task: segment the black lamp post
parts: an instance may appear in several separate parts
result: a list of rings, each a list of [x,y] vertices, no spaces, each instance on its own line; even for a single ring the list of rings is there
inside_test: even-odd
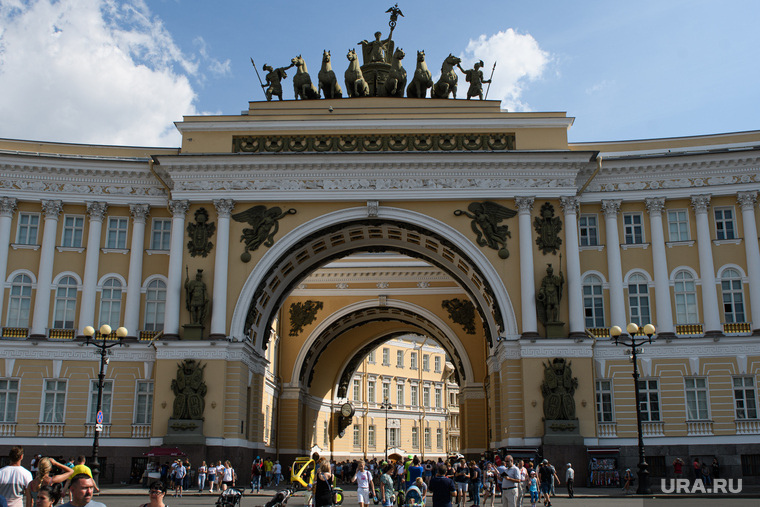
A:
[[[95,339],[95,329],[91,326],[86,326],[83,331],[86,340],[85,345],[93,345],[100,350],[100,368],[98,378],[97,405],[96,410],[96,422],[93,440],[93,448],[92,452],[93,458],[91,465],[93,476],[93,480],[98,484],[100,469],[100,464],[98,459],[99,451],[99,438],[102,427],[102,421],[98,421],[97,414],[100,414],[102,409],[102,399],[105,375],[105,367],[109,362],[107,350],[115,346],[123,344],[123,338],[128,335],[128,330],[124,327],[120,327],[115,331],[119,341],[113,341],[109,343],[107,340],[112,333],[112,329],[109,325],[105,324],[99,328],[99,339]]]
[[[634,382],[637,424],[638,444],[639,464],[637,494],[643,495],[652,493],[649,483],[649,477],[648,464],[646,463],[643,437],[640,404],[639,374],[637,362],[637,356],[640,351],[636,348],[646,343],[652,344],[652,338],[656,330],[654,325],[650,324],[646,324],[643,328],[634,323],[629,323],[626,328],[627,334],[623,334],[622,329],[618,326],[613,326],[610,330],[610,335],[614,340],[615,345],[622,345],[631,347],[631,358],[633,365],[633,374]],[[648,337],[646,339],[642,338],[637,341],[635,337],[638,333],[642,333]]]
[[[388,424],[388,411],[392,408],[392,404],[390,403],[388,398],[386,397],[382,403],[381,402],[380,408],[385,411],[385,459],[387,462],[388,456],[389,431]]]

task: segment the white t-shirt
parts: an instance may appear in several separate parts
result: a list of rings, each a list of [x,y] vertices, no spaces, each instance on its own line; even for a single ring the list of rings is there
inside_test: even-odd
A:
[[[357,471],[355,476],[357,483],[357,487],[360,489],[369,489],[369,482],[371,478],[371,473],[365,470],[363,471]]]
[[[282,469],[281,464],[277,463],[275,463],[273,467],[273,473],[276,474],[280,474]]]
[[[21,466],[7,466],[0,469],[0,494],[6,498],[9,507],[24,507],[24,490],[33,479],[32,475],[30,471]]]
[[[232,467],[228,468],[224,468],[223,471],[223,481],[226,482],[231,482],[233,481],[234,471]]]

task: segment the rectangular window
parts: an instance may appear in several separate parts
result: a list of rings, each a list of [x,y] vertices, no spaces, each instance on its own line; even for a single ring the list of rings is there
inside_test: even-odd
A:
[[[398,447],[400,444],[400,428],[388,428],[388,435],[389,439],[388,444],[389,447]]]
[[[402,384],[397,384],[397,404],[399,407],[403,407],[404,403],[404,385]]]
[[[165,219],[153,218],[151,225],[151,250],[163,250],[167,251],[170,250],[171,230],[171,219]]]
[[[63,220],[62,243],[62,247],[67,247],[78,248],[82,247],[82,243],[84,224],[84,216],[78,215],[65,215]]]
[[[736,415],[736,419],[758,419],[757,402],[754,377],[733,377],[733,384],[734,395]]]
[[[375,350],[372,351],[368,353],[367,359],[369,364],[375,364],[376,359],[376,355]]]
[[[382,387],[382,397],[383,401],[390,401],[390,383],[388,382],[383,382]]]
[[[659,388],[657,379],[651,380],[639,380],[639,407],[642,417],[642,422],[658,422],[661,420],[660,415]]]
[[[625,244],[641,244],[644,242],[643,235],[643,227],[642,222],[643,218],[641,213],[623,213],[624,227],[624,232]]]
[[[32,245],[36,245],[39,226],[40,215],[36,213],[19,213],[19,217],[16,244]]]
[[[16,416],[18,397],[18,380],[6,379],[0,379],[0,423],[11,423],[16,422]]]
[[[435,389],[435,407],[438,408],[442,408],[442,389],[437,387]]]
[[[688,215],[687,210],[668,210],[668,216],[669,239],[671,242],[686,241],[690,240],[688,222]]]
[[[390,358],[390,352],[389,348],[383,348],[382,354],[383,356],[383,360],[382,365],[385,366],[390,366],[390,361],[389,356]]]
[[[113,380],[106,379],[103,382],[101,409],[103,413],[103,424],[111,424],[111,411],[113,387]],[[98,390],[98,380],[90,380],[90,402],[88,416],[88,424],[96,424]]]
[[[367,401],[370,403],[375,403],[375,385],[376,385],[375,381],[370,380],[372,381],[368,381],[367,386],[368,387],[367,392]]]
[[[417,407],[419,403],[419,397],[418,386],[416,385],[412,385],[410,386],[411,398],[411,406],[413,407]]]
[[[439,356],[434,356],[434,366],[435,370],[433,370],[437,373],[440,373],[441,371],[441,357]]]
[[[360,448],[361,446],[361,426],[357,424],[353,424],[353,447],[356,448]]]
[[[686,397],[687,421],[701,421],[709,419],[707,382],[705,377],[689,377],[684,379],[685,383]]]
[[[716,240],[727,240],[736,239],[734,217],[734,212],[733,208],[715,208],[714,211],[716,230]]]
[[[66,380],[45,380],[43,398],[43,406],[42,423],[64,423],[64,418],[66,395]]]
[[[326,448],[329,444],[329,425],[327,420],[323,421],[323,442]]]
[[[430,406],[430,387],[428,386],[424,386],[423,389],[423,403],[424,407],[429,408]]]
[[[584,214],[579,217],[579,232],[580,246],[598,246],[598,233],[597,216],[594,214]]]
[[[423,355],[423,371],[427,371],[426,372],[430,371],[430,357],[428,354],[424,354],[426,355]]]
[[[410,369],[416,370],[417,368],[417,352],[410,352]]]
[[[361,401],[361,385],[360,380],[354,378],[353,383],[353,400],[356,401]]]
[[[441,428],[437,428],[436,431],[436,446],[439,450],[443,448],[443,433]]]
[[[373,448],[377,447],[376,446],[376,426],[374,425],[369,425],[368,428],[368,447]]]
[[[639,325],[643,326],[651,322],[650,313],[649,296],[648,285],[644,277],[638,276],[636,280],[631,279],[628,284],[629,294],[629,301],[630,321]]]
[[[398,350],[397,353],[397,368],[403,368],[404,366],[404,358],[403,360],[404,353],[402,350]]]
[[[596,381],[596,403],[597,421],[600,423],[613,422],[613,399],[612,384],[611,380],[600,380],[602,379]]]
[[[412,436],[412,448],[416,450],[419,446],[419,428],[415,425],[412,429],[411,438]]]
[[[424,428],[424,444],[426,449],[431,449],[432,445],[431,432],[430,428],[425,427],[427,428]]]
[[[154,385],[152,381],[137,381],[136,386],[135,414],[134,419],[135,424],[151,424],[152,418],[153,395]]]
[[[106,248],[111,249],[127,249],[127,241],[128,219],[127,217],[109,217],[108,222],[106,242]]]

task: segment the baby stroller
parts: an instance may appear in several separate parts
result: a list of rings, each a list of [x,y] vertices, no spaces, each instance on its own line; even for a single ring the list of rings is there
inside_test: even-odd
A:
[[[218,498],[216,502],[216,507],[238,507],[241,503],[241,501],[243,494],[241,491],[235,488],[229,488],[222,491]]]
[[[265,507],[284,507],[287,503],[288,499],[293,495],[293,489],[287,488],[277,492],[270,501],[265,504]]]
[[[404,495],[403,505],[406,507],[421,506],[423,502],[422,493],[418,487],[412,484],[407,490]]]

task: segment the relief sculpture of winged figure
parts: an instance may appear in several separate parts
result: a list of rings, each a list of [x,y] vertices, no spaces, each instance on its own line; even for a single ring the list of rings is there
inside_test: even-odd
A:
[[[245,246],[245,250],[241,257],[242,262],[248,262],[251,258],[250,251],[254,251],[262,245],[269,247],[273,245],[275,236],[279,229],[278,220],[289,214],[295,214],[296,210],[291,208],[283,212],[280,207],[267,208],[263,205],[258,205],[250,208],[231,217],[235,221],[247,223],[252,227],[244,228],[241,240]]]
[[[511,237],[511,233],[506,224],[500,225],[501,221],[515,216],[517,212],[497,203],[490,201],[484,201],[482,202],[472,202],[468,207],[468,211],[458,210],[453,211],[456,216],[464,215],[472,219],[471,227],[476,236],[476,243],[480,246],[487,246],[498,251],[499,258],[505,259],[509,257],[509,252],[506,246],[507,237]]]

